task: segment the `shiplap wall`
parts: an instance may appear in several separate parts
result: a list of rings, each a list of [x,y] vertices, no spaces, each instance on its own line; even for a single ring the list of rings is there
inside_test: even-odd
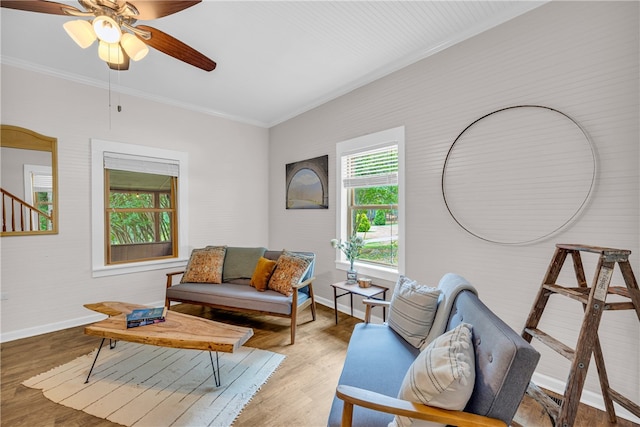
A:
[[[335,194],[329,194],[329,210],[285,210],[284,177],[286,163],[329,154],[330,189],[335,188],[335,143],[404,124],[406,135],[406,274],[426,284],[435,284],[446,271],[462,274],[476,286],[484,302],[517,331],[521,330],[557,243],[576,243],[632,249],[631,263],[637,277],[640,273],[639,210],[639,2],[553,2],[270,129],[270,247],[316,251],[317,257],[315,292],[323,303],[334,304],[330,283],[344,279],[344,272],[334,269],[335,252],[328,243],[335,233]],[[574,118],[593,139],[599,169],[592,199],[575,222],[547,240],[530,245],[508,246],[485,242],[463,231],[448,214],[441,193],[441,174],[447,151],[458,134],[471,122],[495,110],[524,103],[552,107]],[[640,403],[640,323],[631,311],[605,314],[600,330],[611,385],[633,400]],[[573,346],[582,317],[582,307],[575,302],[552,299],[541,324],[542,329]],[[535,377],[551,388],[561,387],[568,373],[568,361],[536,343],[543,355]],[[599,387],[592,363],[586,388],[597,401]],[[576,283],[570,263],[563,271],[561,283]],[[596,260],[584,257],[586,272],[591,281]],[[613,284],[623,284],[618,270]]]
[[[214,244],[265,246],[268,241],[268,223],[265,215],[256,212],[256,206],[267,206],[268,133],[266,129],[131,97],[112,94],[113,111],[109,113],[109,95],[107,90],[9,66],[2,65],[2,123],[24,127],[58,139],[59,208],[59,235],[1,238],[1,314],[2,342],[86,323],[101,317],[84,308],[83,304],[105,300],[125,301],[143,304],[163,304],[167,269],[92,279],[91,273],[91,245],[90,142],[91,138],[187,152],[189,159],[189,244],[191,248]],[[120,114],[114,109],[120,103],[124,110]]]

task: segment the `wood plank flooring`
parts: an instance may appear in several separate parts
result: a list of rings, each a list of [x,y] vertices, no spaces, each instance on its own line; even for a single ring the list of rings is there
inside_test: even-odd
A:
[[[303,312],[297,332],[296,345],[290,346],[289,319],[216,311],[186,304],[182,304],[172,308],[178,311],[215,320],[253,328],[255,334],[246,345],[280,353],[287,356],[280,367],[247,406],[234,423],[234,427],[280,426],[315,427],[325,426],[350,335],[354,325],[360,321],[340,312],[340,323],[335,325],[333,309],[318,305],[318,319],[312,323],[309,309]],[[83,326],[0,344],[1,364],[1,404],[0,421],[2,426],[48,427],[53,426],[117,426],[112,423],[49,401],[39,391],[20,385],[24,380],[88,353],[99,345],[100,339],[83,334]],[[536,402],[525,398],[514,420],[523,426],[552,427],[551,423]],[[581,404],[575,427],[613,426],[630,427],[638,425],[622,419],[615,424],[608,423],[606,414]]]

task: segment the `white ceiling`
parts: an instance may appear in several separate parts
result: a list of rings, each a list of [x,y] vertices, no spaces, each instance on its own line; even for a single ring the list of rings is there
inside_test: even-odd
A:
[[[101,87],[121,92],[265,127],[270,127],[528,11],[544,3],[540,1],[311,1],[205,1],[173,15],[151,21],[139,22],[159,29],[186,43],[217,62],[217,69],[206,72],[172,58],[154,49],[141,62],[132,62],[129,71],[112,71],[98,58],[96,43],[83,51],[67,35],[61,24],[75,18],[0,8],[1,28],[1,62],[7,64]],[[76,1],[60,1],[81,8]]]

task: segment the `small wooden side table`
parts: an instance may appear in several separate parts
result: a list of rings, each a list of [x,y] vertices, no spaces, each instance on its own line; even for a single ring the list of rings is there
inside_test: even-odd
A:
[[[358,295],[366,298],[386,300],[386,294],[389,288],[379,285],[372,284],[366,288],[360,287],[357,283],[353,284],[348,284],[344,281],[331,284],[334,290],[335,323],[338,324],[338,311],[337,302],[338,298],[346,295],[350,295],[350,300],[351,316],[353,316],[353,294]],[[383,321],[386,321],[386,308],[383,307]],[[346,292],[338,294],[338,290]],[[382,293],[382,298],[378,297]]]

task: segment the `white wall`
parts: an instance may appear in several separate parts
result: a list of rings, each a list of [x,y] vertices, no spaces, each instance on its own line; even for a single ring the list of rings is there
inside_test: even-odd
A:
[[[270,129],[270,247],[311,250],[317,254],[315,291],[321,301],[333,303],[330,283],[344,279],[345,273],[334,268],[335,253],[328,243],[335,233],[335,194],[329,194],[329,210],[285,210],[285,163],[329,154],[330,189],[335,188],[335,144],[340,141],[404,124],[406,135],[406,274],[427,284],[435,284],[445,272],[457,272],[477,286],[482,300],[517,331],[521,331],[557,243],[575,243],[632,249],[631,263],[637,277],[640,273],[639,208],[639,4],[635,2],[552,2],[513,20]],[[470,123],[488,113],[504,107],[524,104],[544,105],[565,112],[585,128],[595,146],[599,170],[593,197],[577,221],[560,233],[540,243],[521,246],[505,246],[482,241],[463,231],[448,214],[441,193],[441,173],[447,151],[458,134]],[[612,388],[640,403],[640,323],[632,311],[606,313],[599,331]],[[540,327],[570,345],[574,345],[582,317],[582,308],[577,302],[552,299]],[[536,376],[550,388],[567,379],[569,362],[535,342],[536,346],[543,354]],[[592,363],[586,389],[598,395],[599,387]],[[570,263],[561,276],[562,283],[573,285],[575,280]],[[584,257],[588,280],[592,279],[595,259]],[[624,285],[617,270],[613,284]]]
[[[214,244],[265,246],[268,242],[268,222],[264,212],[268,202],[268,130],[131,97],[112,94],[112,109],[109,113],[109,95],[106,90],[4,65],[2,69],[2,123],[24,127],[58,139],[59,209],[59,235],[1,238],[1,314],[2,342],[89,322],[94,316],[83,304],[105,300],[117,300],[144,304],[164,302],[166,269],[93,279],[91,273],[90,139],[94,138],[188,152],[189,158],[189,238],[191,248]],[[117,103],[122,105],[122,113],[115,110]]]

